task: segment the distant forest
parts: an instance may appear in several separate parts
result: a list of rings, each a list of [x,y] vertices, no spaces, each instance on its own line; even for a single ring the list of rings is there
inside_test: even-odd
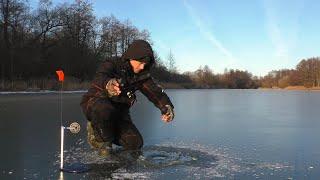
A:
[[[261,87],[265,87],[269,88],[274,87],[284,88],[290,86],[303,86],[307,88],[316,87],[320,87],[320,57],[313,57],[311,58],[301,60],[298,64],[297,64],[295,69],[286,69],[274,71],[269,72],[268,75],[264,76],[260,81],[261,83]]]
[[[91,2],[84,0],[77,0],[73,3],[66,3],[55,5],[49,0],[40,0],[37,8],[31,8],[27,0],[0,0],[0,57],[1,61],[0,72],[1,80],[0,91],[13,90],[38,90],[45,89],[54,90],[58,89],[58,83],[55,76],[56,69],[63,69],[67,75],[65,88],[69,90],[74,89],[86,89],[94,75],[97,68],[101,62],[117,60],[127,48],[134,39],[144,39],[152,44],[150,32],[144,29],[140,30],[128,20],[121,21],[112,15],[100,18],[95,17]],[[221,74],[215,74],[209,66],[205,65],[192,72],[179,73],[175,64],[174,54],[170,51],[166,59],[161,59],[155,51],[156,64],[153,68],[152,73],[155,78],[167,88],[222,88],[243,89],[263,87],[267,88],[295,86],[316,87],[320,86],[320,57],[315,57],[303,60],[297,65],[296,69],[272,71],[263,77],[257,77],[246,71],[230,69]]]

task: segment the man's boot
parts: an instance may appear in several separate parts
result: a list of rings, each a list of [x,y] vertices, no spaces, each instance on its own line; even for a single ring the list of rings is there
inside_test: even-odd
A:
[[[92,125],[90,121],[88,121],[87,126],[87,140],[92,149],[97,149],[99,151],[99,155],[104,156],[109,156],[111,153],[112,147],[112,143],[110,142],[105,142],[97,141],[96,136],[95,138],[94,131]]]
[[[105,157],[110,156],[110,155],[112,152],[112,143],[107,142],[106,141],[100,149],[99,147],[99,155]]]
[[[87,124],[87,140],[89,144],[92,147],[90,148],[98,149],[102,147],[104,143],[105,142],[100,142],[96,140],[96,138],[94,134],[94,131],[92,125],[90,121],[88,121]]]

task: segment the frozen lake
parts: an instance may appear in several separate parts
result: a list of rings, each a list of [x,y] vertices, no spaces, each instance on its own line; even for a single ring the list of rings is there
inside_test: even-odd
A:
[[[95,151],[91,150],[86,142],[85,118],[80,109],[79,103],[83,93],[79,92],[63,94],[63,119],[65,126],[75,121],[80,122],[82,129],[79,134],[66,133],[65,148],[66,163],[79,161],[87,164],[93,168],[89,173],[77,174],[60,173],[59,168],[60,136],[60,117],[59,94],[55,93],[19,94],[0,94],[0,136],[1,148],[0,179],[105,179],[109,178],[120,179],[128,178],[133,179],[289,179],[318,179],[320,175],[320,111],[320,92],[267,90],[166,90],[175,106],[176,117],[172,123],[168,124],[163,123],[160,118],[160,111],[142,95],[138,93],[138,101],[131,110],[132,119],[144,137],[144,143],[143,156],[148,163],[137,161],[117,165],[113,167],[105,166],[108,161],[99,157]]]

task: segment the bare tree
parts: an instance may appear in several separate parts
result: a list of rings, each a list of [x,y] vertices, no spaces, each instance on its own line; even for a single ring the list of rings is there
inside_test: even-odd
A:
[[[19,63],[21,63],[21,59],[20,55],[19,50],[23,48],[25,43],[25,39],[27,38],[26,30],[29,28],[28,23],[29,8],[25,1],[21,0],[0,0],[0,24],[1,37],[0,35],[1,53],[0,57],[2,60],[2,77],[8,77],[12,80],[16,77],[15,72],[19,72],[17,68]]]
[[[177,71],[175,59],[173,54],[171,50],[172,49],[170,49],[167,59],[168,65],[167,67],[170,72],[172,73],[176,73]]]

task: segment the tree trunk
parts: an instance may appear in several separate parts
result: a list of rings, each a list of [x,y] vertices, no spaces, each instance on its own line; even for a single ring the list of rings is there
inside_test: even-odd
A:
[[[9,22],[9,0],[5,0],[7,1],[5,3],[4,0],[2,0],[3,18],[4,16],[4,27],[3,25],[4,31],[3,29],[4,37],[5,47],[6,47],[8,51],[10,47],[9,40],[8,30]]]

